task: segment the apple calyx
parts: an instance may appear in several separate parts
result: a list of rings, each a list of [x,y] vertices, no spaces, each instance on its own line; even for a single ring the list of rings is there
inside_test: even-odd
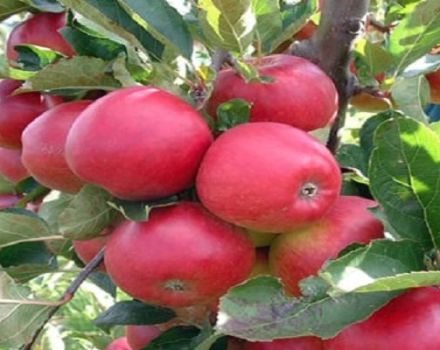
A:
[[[300,196],[304,199],[311,199],[315,197],[318,193],[318,187],[316,184],[309,182],[308,182],[302,186],[300,192]]]
[[[186,285],[187,284],[183,281],[178,279],[169,279],[171,280],[167,280],[164,285],[164,289],[168,291],[180,292],[181,291],[183,292],[187,290]]]

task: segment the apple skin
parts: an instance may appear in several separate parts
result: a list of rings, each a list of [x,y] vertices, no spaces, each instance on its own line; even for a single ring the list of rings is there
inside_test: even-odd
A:
[[[26,178],[30,176],[27,170],[23,165],[21,161],[21,151],[16,149],[12,149],[0,148],[0,174],[13,183],[17,183]]]
[[[20,199],[22,199],[18,196],[13,194],[2,194],[4,195],[0,195],[0,209],[4,209],[9,208],[15,206]]]
[[[125,327],[125,331],[127,340],[132,350],[141,350],[147,346],[150,342],[159,336],[162,332],[158,326],[154,325],[143,325],[139,326],[135,325],[130,325]]]
[[[383,224],[370,213],[367,208],[377,206],[376,201],[354,196],[340,196],[326,216],[319,221],[307,227],[278,236],[272,243],[269,254],[269,262],[272,273],[281,278],[287,291],[293,295],[299,296],[301,294],[298,284],[301,280],[311,275],[315,275],[327,260],[335,257],[347,246],[353,243],[367,243],[373,239],[383,238],[384,232]]]
[[[255,261],[255,250],[252,243],[242,230],[221,221],[213,216],[197,203],[183,202],[176,205],[154,209],[147,222],[136,222],[126,221],[116,228],[106,246],[105,255],[105,262],[108,273],[116,285],[133,297],[148,303],[170,307],[181,307],[199,304],[207,304],[224,294],[229,288],[243,281],[249,276]]]
[[[271,270],[270,272],[268,256],[269,251],[267,247],[262,247],[264,248],[260,248],[256,249],[256,260],[254,266],[250,275],[249,278],[251,278],[263,275],[271,275]]]
[[[322,340],[318,338],[314,337],[299,337],[297,338],[283,339],[275,340],[271,342],[246,342],[244,345],[243,350],[323,350]]]
[[[58,31],[66,25],[66,13],[40,13],[21,23],[12,30],[7,42],[7,58],[11,61],[16,61],[18,57],[18,53],[15,51],[14,47],[18,45],[34,45],[48,48],[61,53],[67,56],[73,56],[75,52],[71,46]]]
[[[254,231],[279,233],[286,232],[320,219],[331,206],[338,196],[341,185],[341,176],[338,164],[328,150],[315,139],[303,131],[281,123],[261,122],[243,124],[228,130],[217,139],[207,152],[200,167],[196,182],[197,191],[202,204],[217,216],[224,220]]]
[[[23,146],[22,155],[22,162],[31,175],[39,182],[47,187],[61,191],[71,193],[76,193],[82,188],[84,184],[70,169],[65,158],[65,147],[67,136],[73,124],[79,116],[92,102],[90,101],[76,101],[58,105],[44,113],[27,126],[22,135],[22,142]]]
[[[438,70],[434,72],[426,75],[426,77],[429,83],[431,91],[431,102],[436,104],[440,104],[440,70]]]
[[[435,287],[424,287],[407,291],[393,300],[366,320],[348,327],[333,339],[324,341],[324,350],[377,350],[423,350],[440,348],[440,336],[438,332],[440,328],[440,290]]]
[[[266,247],[270,245],[272,241],[276,238],[276,234],[263,232],[259,232],[251,230],[246,230],[248,236],[254,244],[256,248]]]
[[[302,58],[283,54],[277,54],[257,59],[253,59],[248,62],[256,66],[261,76],[271,76],[276,81],[269,83],[256,82],[248,83],[232,68],[222,70],[218,75],[211,98],[208,103],[208,111],[212,116],[216,115],[217,108],[220,104],[232,99],[239,98],[246,100],[252,104],[250,115],[250,122],[261,122],[266,121],[284,123],[308,131],[324,127],[335,119],[338,108],[338,95],[332,80],[316,65]]]
[[[130,346],[126,337],[121,337],[114,340],[108,345],[107,346],[105,350],[133,350]]]
[[[174,95],[153,87],[138,86],[121,89],[111,93],[94,102],[90,107],[85,110],[74,124],[68,136],[66,147],[66,158],[71,169],[83,180],[100,186],[112,193],[116,197],[128,200],[146,200],[170,196],[191,186],[202,158],[204,154],[212,142],[213,138],[206,122],[194,108]]]
[[[41,114],[48,109],[43,96],[39,93],[25,93],[17,95],[12,95],[12,93],[22,85],[22,82],[14,80],[2,80],[0,83],[0,109],[3,113],[0,113],[0,147],[11,148],[17,149],[21,147],[21,135],[26,126]]]
[[[106,244],[110,236],[109,235],[112,231],[109,229],[105,229],[101,234],[101,235],[95,238],[87,240],[73,240],[72,243],[74,249],[76,253],[83,263],[86,264],[93,259]],[[98,266],[98,270],[102,272],[106,272],[105,263],[103,262]]]

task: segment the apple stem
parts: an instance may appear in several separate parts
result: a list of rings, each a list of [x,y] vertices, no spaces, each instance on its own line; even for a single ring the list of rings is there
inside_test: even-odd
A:
[[[72,282],[63,295],[59,300],[59,303],[50,310],[45,320],[41,326],[35,331],[31,340],[27,344],[23,346],[22,350],[31,350],[38,337],[46,325],[50,320],[54,314],[58,311],[60,307],[72,300],[75,294],[81,285],[96,268],[103,262],[104,254],[104,249],[103,247],[91,261],[86,265]]]
[[[337,89],[339,96],[339,108],[336,120],[332,126],[327,143],[328,148],[334,155],[339,147],[341,135],[340,130],[344,125],[348,103],[350,98],[356,90],[356,81],[348,69],[351,56],[351,52],[353,41],[365,29],[365,20],[368,12],[369,0],[326,0],[322,9],[321,20],[317,30],[310,39],[295,43],[292,47],[291,53],[305,58],[320,66],[333,81]]]

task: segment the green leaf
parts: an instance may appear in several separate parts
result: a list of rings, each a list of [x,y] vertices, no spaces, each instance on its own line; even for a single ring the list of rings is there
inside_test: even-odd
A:
[[[52,238],[48,225],[40,218],[35,214],[29,211],[22,209],[5,209],[0,211],[0,249],[18,243],[34,241],[41,241],[45,239]]]
[[[36,74],[36,72],[22,70],[9,66],[8,62],[5,56],[6,55],[0,55],[0,79],[9,79],[22,80],[26,80]]]
[[[0,195],[14,193],[14,189],[15,185],[3,176],[0,173]]]
[[[79,56],[70,59],[61,59],[56,63],[46,67],[28,80],[18,92],[41,91],[72,90],[80,89],[91,90],[91,89],[110,90],[115,90],[121,86],[119,82],[108,72],[109,63],[98,58]]]
[[[351,144],[343,144],[339,149],[337,155],[337,159],[340,165],[345,168],[349,168],[355,170],[357,176],[363,181],[367,181],[368,165],[368,159],[364,149],[357,145]]]
[[[423,74],[426,74],[438,70],[440,67],[440,55],[434,55],[428,54],[410,64],[404,71],[402,75],[405,78],[409,78]]]
[[[203,33],[210,42],[213,47],[225,49],[243,54],[251,44],[254,37],[254,33],[256,26],[256,19],[252,9],[252,0],[202,0],[197,4],[200,10],[199,17]]]
[[[411,10],[399,23],[393,30],[390,36],[389,51],[394,57],[397,74],[401,73],[407,66],[430,51],[438,43],[440,35],[440,18],[439,14],[440,8],[440,2],[437,0],[425,0],[411,6]]]
[[[328,263],[318,275],[331,285],[331,289],[328,294],[334,296],[355,291],[357,292],[359,288],[364,288],[372,285],[376,285],[375,291],[385,291],[396,290],[399,288],[391,289],[387,286],[384,290],[377,287],[382,285],[382,278],[392,277],[397,274],[404,273],[408,273],[412,271],[420,271],[424,269],[424,253],[420,246],[412,241],[405,240],[401,241],[377,240],[364,247],[358,248],[333,261]]]
[[[65,238],[84,240],[93,238],[97,236],[110,224],[115,220],[117,214],[107,203],[112,197],[109,193],[102,189],[91,185],[86,185],[74,198],[59,216],[58,223],[60,232]]]
[[[16,281],[23,283],[43,273],[55,271],[58,267],[56,257],[48,251],[47,246],[42,242],[30,242],[26,243],[21,243],[0,249],[0,264],[7,273]]]
[[[283,28],[279,2],[278,0],[252,0],[252,5],[256,18],[257,23],[255,32],[259,45],[264,52],[268,53],[271,51],[272,43],[281,33]]]
[[[18,45],[14,47],[18,54],[17,62],[23,70],[31,71],[38,71],[48,65],[52,63],[62,56],[56,52],[46,48],[30,45]]]
[[[99,272],[95,271],[96,272],[91,273],[89,277],[90,282],[91,281],[96,285],[109,294],[114,298],[116,298],[116,296],[117,290],[115,285],[112,281],[108,274],[103,272]]]
[[[440,245],[440,220],[438,215],[440,208],[440,169],[438,165],[440,161],[440,138],[434,131],[413,119],[405,118],[397,118],[382,123],[375,132],[375,148],[372,153],[370,162],[369,175],[372,193],[376,199],[382,206],[389,221],[400,237],[409,239],[419,242],[426,250],[434,247],[438,249]]]
[[[52,307],[44,305],[34,305],[27,303],[31,297],[30,292],[27,288],[15,285],[10,277],[4,272],[0,271],[0,316],[0,346],[9,349],[17,349],[22,345],[31,339],[35,331],[43,325]]]
[[[175,313],[173,310],[163,307],[145,304],[139,301],[134,300],[132,301],[123,301],[115,304],[101,314],[94,322],[97,326],[104,327],[119,325],[152,325],[166,322],[176,317]]]
[[[392,87],[391,91],[394,102],[395,102],[400,110],[406,115],[426,124],[428,123],[428,118],[424,112],[424,108],[430,99],[430,90],[428,82],[424,76],[415,76],[415,77],[404,79],[398,79]]]
[[[360,144],[364,151],[366,156],[368,160],[372,151],[374,147],[374,134],[378,126],[389,119],[404,116],[400,112],[392,111],[385,111],[387,112],[382,112],[370,118],[365,122],[361,128],[360,133]]]
[[[356,52],[357,56],[367,65],[370,75],[373,76],[377,74],[385,72],[392,66],[393,62],[393,58],[380,44],[374,43],[364,39],[362,39],[357,42],[356,47]]]
[[[194,342],[200,333],[199,329],[195,327],[185,326],[178,326],[170,329],[163,333],[157,338],[154,339],[149,345],[144,348],[144,350],[194,350]]]
[[[282,33],[275,38],[270,49],[272,51],[285,41],[290,40],[294,34],[298,32],[305,24],[310,17],[316,12],[317,8],[317,2],[314,0],[307,1],[301,1],[293,3],[283,3],[281,8],[282,24]]]
[[[15,0],[2,0],[0,4],[0,21],[2,21],[9,17],[13,15],[21,12],[26,11],[30,8],[28,5],[21,1]]]
[[[70,204],[74,197],[73,195],[63,193],[56,199],[46,202],[42,203],[39,209],[38,214],[49,226],[51,232],[55,233],[59,233],[58,219],[60,215]]]
[[[249,120],[251,107],[250,103],[242,99],[234,99],[221,104],[217,107],[217,130],[222,132],[240,124],[247,123]]]
[[[401,290],[411,288],[415,288],[427,286],[438,286],[440,283],[440,271],[416,271],[416,272],[397,274],[393,276],[388,277],[384,277],[371,284],[358,288],[355,292],[362,293],[366,293],[380,291],[388,291]]]
[[[109,206],[120,212],[126,219],[133,221],[144,221],[148,220],[151,210],[156,207],[162,207],[172,205],[178,202],[179,199],[178,196],[172,196],[166,198],[157,200],[149,201],[128,201],[115,198],[108,202]]]
[[[63,12],[65,9],[59,4],[57,0],[19,0],[22,2],[26,3],[36,9],[43,12]]]
[[[157,0],[150,2],[146,5],[144,0],[118,0],[119,4],[129,13],[132,19],[142,27],[150,32],[159,40],[166,45],[174,48],[179,51],[186,57],[190,59],[192,54],[193,48],[192,38],[184,20],[177,10],[171,6],[164,0]]]
[[[59,0],[62,4],[80,14],[91,21],[97,24],[112,34],[117,36],[125,41],[126,45],[134,48],[138,48],[147,54],[153,59],[157,59],[161,58],[164,48],[163,44],[157,40],[147,31],[135,22],[126,12],[116,0],[85,0],[81,1],[77,0]]]
[[[325,339],[333,337],[345,327],[353,323],[366,319],[376,310],[380,308],[398,293],[383,292],[362,294],[350,293],[337,298],[327,297],[314,301],[302,300],[286,296],[283,291],[283,287],[277,279],[267,276],[262,276],[251,280],[230,290],[226,295],[221,298],[220,307],[216,329],[218,333],[239,337],[254,341],[268,341],[275,338],[287,338],[314,335]]]
[[[96,57],[108,61],[116,58],[120,53],[125,52],[125,47],[122,45],[116,42],[106,38],[96,32],[77,22],[73,22],[61,30],[63,37],[71,44],[78,55]]]

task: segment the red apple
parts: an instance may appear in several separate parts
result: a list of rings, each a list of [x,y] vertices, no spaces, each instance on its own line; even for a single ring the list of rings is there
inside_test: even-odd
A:
[[[338,196],[341,184],[341,176],[337,162],[328,150],[316,140],[303,131],[284,124],[265,122],[244,124],[229,130],[220,136],[209,149],[203,160],[197,177],[196,186],[201,201],[210,211],[224,220],[259,232],[285,232],[310,223],[322,217],[330,208]]]
[[[128,342],[126,337],[122,337],[118,338],[113,341],[108,345],[107,346],[105,350],[133,350],[130,346]]]
[[[1,80],[0,85],[0,147],[15,148],[21,148],[21,135],[26,126],[47,109],[47,106],[42,95],[39,93],[25,93],[17,95],[12,95],[12,93],[22,85],[22,82],[14,80]]]
[[[309,226],[277,237],[273,242],[270,249],[269,260],[271,271],[282,279],[288,292],[294,295],[300,295],[299,281],[311,275],[316,274],[326,260],[337,257],[338,253],[347,246],[355,242],[366,243],[374,239],[383,237],[384,231],[382,223],[371,214],[367,209],[378,205],[374,201],[354,196],[340,196],[333,206],[323,219]]]
[[[205,121],[195,109],[174,95],[152,87],[138,86],[118,90],[107,95],[98,100],[85,110],[74,124],[68,136],[66,147],[66,155],[69,166],[84,181],[100,185],[117,197],[130,200],[145,200],[169,196],[191,186],[202,158],[212,141],[212,135]]]
[[[22,151],[22,162],[31,175],[40,183],[50,188],[70,193],[75,193],[79,191],[84,184],[70,169],[65,158],[65,146],[68,133],[74,122],[79,116],[91,103],[91,101],[76,101],[58,105],[44,113],[38,118],[27,126],[22,135],[23,150]]]
[[[138,326],[134,325],[130,325],[125,327],[125,331],[127,340],[132,350],[141,350],[145,348],[150,342],[159,336],[162,332],[158,326],[154,325],[144,325]]]
[[[265,248],[260,248],[256,249],[256,260],[254,266],[250,275],[249,278],[256,277],[262,275],[270,275],[271,273],[269,266],[268,255],[269,251],[267,247],[263,247]]]
[[[314,337],[299,337],[295,338],[275,340],[271,342],[246,342],[244,346],[243,350],[323,350],[322,340],[318,338]],[[374,350],[379,350],[378,348]]]
[[[17,61],[18,55],[14,48],[16,45],[34,45],[48,48],[61,53],[67,56],[73,56],[75,53],[71,46],[58,31],[66,25],[66,13],[41,13],[31,17],[14,28],[9,37],[7,43],[7,58],[11,61]]]
[[[22,199],[18,196],[13,194],[1,194],[0,197],[0,209],[4,209],[9,208],[15,206],[20,199]]]
[[[338,107],[338,97],[336,89],[331,79],[316,65],[302,58],[289,55],[279,54],[252,60],[248,63],[255,65],[261,75],[270,77],[275,80],[269,83],[255,82],[248,83],[232,68],[222,70],[217,79],[208,106],[208,112],[215,117],[217,108],[220,104],[232,99],[239,98],[249,101],[252,105],[250,117],[250,121],[255,122],[267,121],[283,123],[308,131],[324,127],[332,121],[336,115]]]
[[[72,240],[73,247],[76,253],[83,263],[86,264],[93,259],[106,244],[110,236],[111,230],[107,229],[100,234],[102,235],[92,239],[86,240]],[[106,270],[104,262],[98,266],[98,270],[105,272]]]
[[[431,102],[436,104],[440,104],[440,69],[436,71],[427,75],[426,76],[427,79],[429,83],[431,91]]]
[[[266,247],[270,245],[272,241],[276,238],[276,234],[264,232],[259,232],[251,230],[246,230],[248,236],[254,244],[254,246],[258,248],[262,247]]]
[[[347,328],[334,338],[324,342],[324,350],[417,350],[440,349],[440,335],[438,331],[440,327],[440,290],[436,287],[424,287],[426,288],[413,289],[396,298],[365,321],[355,324]]]
[[[221,221],[210,214],[197,203],[183,202],[176,205],[153,210],[147,222],[136,222],[126,221],[116,228],[107,244],[105,252],[105,262],[108,273],[118,287],[133,297],[149,303],[172,307],[181,307],[210,302],[222,295],[232,286],[245,280],[249,275],[255,261],[255,250],[251,242],[241,230]]]
[[[21,150],[12,149],[0,148],[0,174],[8,180],[14,183],[17,183],[29,176],[27,169],[26,170],[21,161]]]

